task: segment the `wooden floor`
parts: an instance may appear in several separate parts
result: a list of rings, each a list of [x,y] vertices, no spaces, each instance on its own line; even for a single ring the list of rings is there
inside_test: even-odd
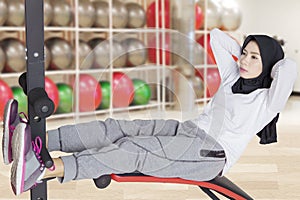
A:
[[[227,177],[243,189],[256,200],[281,200],[286,199],[293,200],[300,199],[300,97],[291,97],[285,110],[281,115],[278,128],[279,136],[279,142],[275,144],[264,146],[258,144],[258,139],[254,138],[240,160],[231,170]],[[76,181],[63,184],[58,183],[55,179],[48,183],[48,193],[49,199],[57,200],[60,199],[70,199],[75,200],[79,199],[90,200],[192,200],[208,199],[198,187],[185,185],[152,183],[118,183],[114,182],[107,188],[103,190],[96,189],[91,180]],[[0,200],[19,199],[29,199],[29,194],[28,192],[17,197],[13,195],[10,186],[9,175],[10,167],[3,165],[1,154],[0,163]],[[56,120],[48,123],[48,128],[56,127],[64,122]]]

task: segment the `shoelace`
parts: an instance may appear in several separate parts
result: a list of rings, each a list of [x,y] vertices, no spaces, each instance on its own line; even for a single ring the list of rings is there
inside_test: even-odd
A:
[[[38,135],[35,139],[35,141],[32,141],[32,143],[33,151],[34,151],[36,156],[39,161],[41,166],[40,165],[40,169],[42,172],[45,168],[45,166],[42,160],[42,158],[40,154],[42,149],[42,140]],[[49,169],[50,171],[54,171],[55,169],[55,165],[53,164],[54,165],[50,168]]]
[[[45,166],[43,162],[40,154],[42,149],[42,140],[38,135],[35,139],[35,141],[32,141],[32,143],[33,151],[34,151],[36,156],[40,163],[40,169],[42,172],[45,168]],[[31,189],[35,188],[38,184],[42,182],[42,180],[37,180],[31,188]],[[55,165],[53,164],[54,165],[50,168],[49,169],[50,171],[54,171],[55,169]]]

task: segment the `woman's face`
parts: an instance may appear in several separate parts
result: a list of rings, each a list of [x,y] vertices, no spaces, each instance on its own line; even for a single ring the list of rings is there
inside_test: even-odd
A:
[[[261,59],[259,48],[256,42],[252,40],[252,41],[249,42],[243,50],[242,53],[240,60],[240,75],[242,78],[249,79],[258,77],[262,72],[263,67],[262,64],[262,57]]]

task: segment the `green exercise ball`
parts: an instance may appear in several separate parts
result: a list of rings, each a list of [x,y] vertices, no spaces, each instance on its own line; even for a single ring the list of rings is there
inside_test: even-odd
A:
[[[148,104],[151,97],[151,91],[150,87],[145,81],[138,79],[133,79],[134,91],[134,97],[132,103],[132,105],[143,105]]]
[[[99,109],[108,109],[110,105],[110,82],[108,81],[100,81],[99,84],[101,85],[102,93],[102,99],[101,103],[98,108]]]
[[[73,91],[72,87],[67,84],[63,83],[58,83],[56,84],[59,92],[59,100],[60,98],[59,104],[57,109],[57,113],[68,113],[72,112],[73,104]]]
[[[28,108],[27,103],[27,97],[23,91],[24,90],[20,87],[18,86],[14,86],[11,88],[13,93],[14,99],[16,99],[18,102],[18,110],[19,114],[21,112],[27,113]]]

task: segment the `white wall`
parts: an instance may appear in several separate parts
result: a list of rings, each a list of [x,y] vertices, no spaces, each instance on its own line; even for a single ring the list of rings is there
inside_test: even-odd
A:
[[[243,16],[242,23],[239,29],[242,32],[247,34],[254,33],[263,33],[272,36],[276,35],[285,40],[286,42],[285,46],[286,56],[295,59],[299,67],[299,75],[300,73],[300,21],[299,23],[300,15],[300,0],[236,0],[242,12]],[[300,74],[297,81],[295,86],[294,91],[300,92]]]

